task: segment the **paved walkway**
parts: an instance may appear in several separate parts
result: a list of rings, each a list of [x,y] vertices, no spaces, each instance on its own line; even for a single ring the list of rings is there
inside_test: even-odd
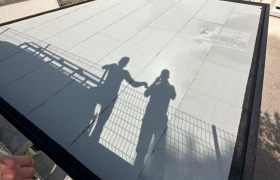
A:
[[[160,1],[146,0],[100,0],[20,22],[0,28],[1,51],[0,58],[0,95],[83,163],[91,170],[103,179],[224,179],[228,176],[237,134],[245,91],[253,53],[260,13],[259,7],[214,0],[164,0]]]

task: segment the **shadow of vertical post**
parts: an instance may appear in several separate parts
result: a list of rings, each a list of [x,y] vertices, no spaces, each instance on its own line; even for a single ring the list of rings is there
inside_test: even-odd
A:
[[[219,146],[217,133],[216,128],[216,126],[214,125],[212,125],[213,137],[215,146],[215,150],[217,159],[217,165],[219,172],[219,178],[222,180],[224,179],[223,171],[222,160]]]

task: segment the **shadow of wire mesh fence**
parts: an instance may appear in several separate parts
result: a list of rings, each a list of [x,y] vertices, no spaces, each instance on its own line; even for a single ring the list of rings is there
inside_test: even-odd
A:
[[[172,178],[174,174],[180,179],[190,179],[194,177],[197,179],[226,179],[229,171],[236,139],[235,135],[218,128],[214,125],[210,124],[174,107],[169,106],[166,114],[169,120],[165,127],[160,130],[156,127],[157,132],[164,135],[156,140],[154,136],[148,140],[150,144],[146,156],[146,165],[143,172],[152,179],[162,179],[163,176]],[[120,90],[122,91],[118,96],[115,103],[111,105],[113,109],[104,126],[98,143],[103,149],[108,150],[104,154],[109,152],[118,158],[123,160],[133,167],[136,159],[138,142],[140,138],[139,135],[141,131],[142,119],[145,115],[149,100],[140,92],[126,85],[121,85]],[[33,59],[37,62],[39,59],[44,64],[48,64],[53,68],[63,75],[69,76],[70,79],[79,83],[84,88],[92,95],[94,91],[103,80],[104,70],[101,65],[68,52],[64,50],[24,34],[8,28],[1,33],[0,39],[8,45],[14,46],[14,52],[19,52],[31,54],[25,59]],[[99,112],[101,108],[89,109],[92,122],[85,121],[84,124],[88,131],[87,147],[91,153],[92,149],[97,147],[94,139],[90,138],[91,134],[95,129],[95,124],[98,120],[98,116],[92,118],[92,110]],[[89,96],[80,96],[79,101],[87,101]],[[53,71],[48,71],[41,77],[50,77]],[[54,74],[53,78],[59,78],[60,74]],[[152,178],[159,175],[161,178]],[[201,173],[197,173],[198,168]],[[44,71],[39,72],[44,74]],[[44,83],[44,80],[39,81]],[[68,105],[73,107],[73,104]]]

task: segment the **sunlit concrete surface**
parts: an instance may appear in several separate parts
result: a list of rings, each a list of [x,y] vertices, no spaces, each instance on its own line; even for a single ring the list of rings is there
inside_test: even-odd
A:
[[[0,95],[52,138],[65,148],[100,178],[106,179],[227,179],[229,172],[239,124],[247,81],[252,59],[261,10],[261,7],[214,0],[137,0],[98,0],[92,2],[8,25],[0,28],[1,47],[0,60]]]

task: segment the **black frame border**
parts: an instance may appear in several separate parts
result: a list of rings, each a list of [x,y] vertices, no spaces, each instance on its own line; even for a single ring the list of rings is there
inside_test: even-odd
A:
[[[243,105],[236,143],[232,160],[231,167],[228,179],[233,180],[241,179],[244,180],[249,180],[254,179],[254,170],[257,152],[258,131],[259,127],[262,94],[265,62],[268,28],[270,5],[268,4],[247,1],[235,0],[222,0],[225,1],[258,6],[262,8],[252,61],[251,67],[247,84]],[[35,147],[43,151],[48,156],[72,178],[75,179],[101,179],[92,172],[67,151],[26,118],[10,105],[2,98],[0,96],[0,114],[6,119],[31,141],[32,141]],[[49,13],[68,8],[78,5],[91,2],[96,0],[89,0],[62,7],[29,16],[6,22],[0,24],[2,26]]]
[[[18,130],[28,139],[32,142],[35,148],[42,151],[52,160],[63,170],[73,179],[82,180],[90,179],[91,180],[100,180],[100,178],[92,172],[61,146],[47,135],[29,120],[20,113],[1,97],[0,98],[0,114],[10,123]]]
[[[259,128],[261,107],[264,73],[268,31],[269,18],[270,6],[269,4],[253,2],[236,0],[222,0],[227,1],[258,6],[262,8],[258,29],[254,50],[251,67],[247,83],[243,104],[238,132],[230,171],[228,179],[233,180],[250,180],[254,179],[255,164],[256,160],[257,152],[258,132]]]

